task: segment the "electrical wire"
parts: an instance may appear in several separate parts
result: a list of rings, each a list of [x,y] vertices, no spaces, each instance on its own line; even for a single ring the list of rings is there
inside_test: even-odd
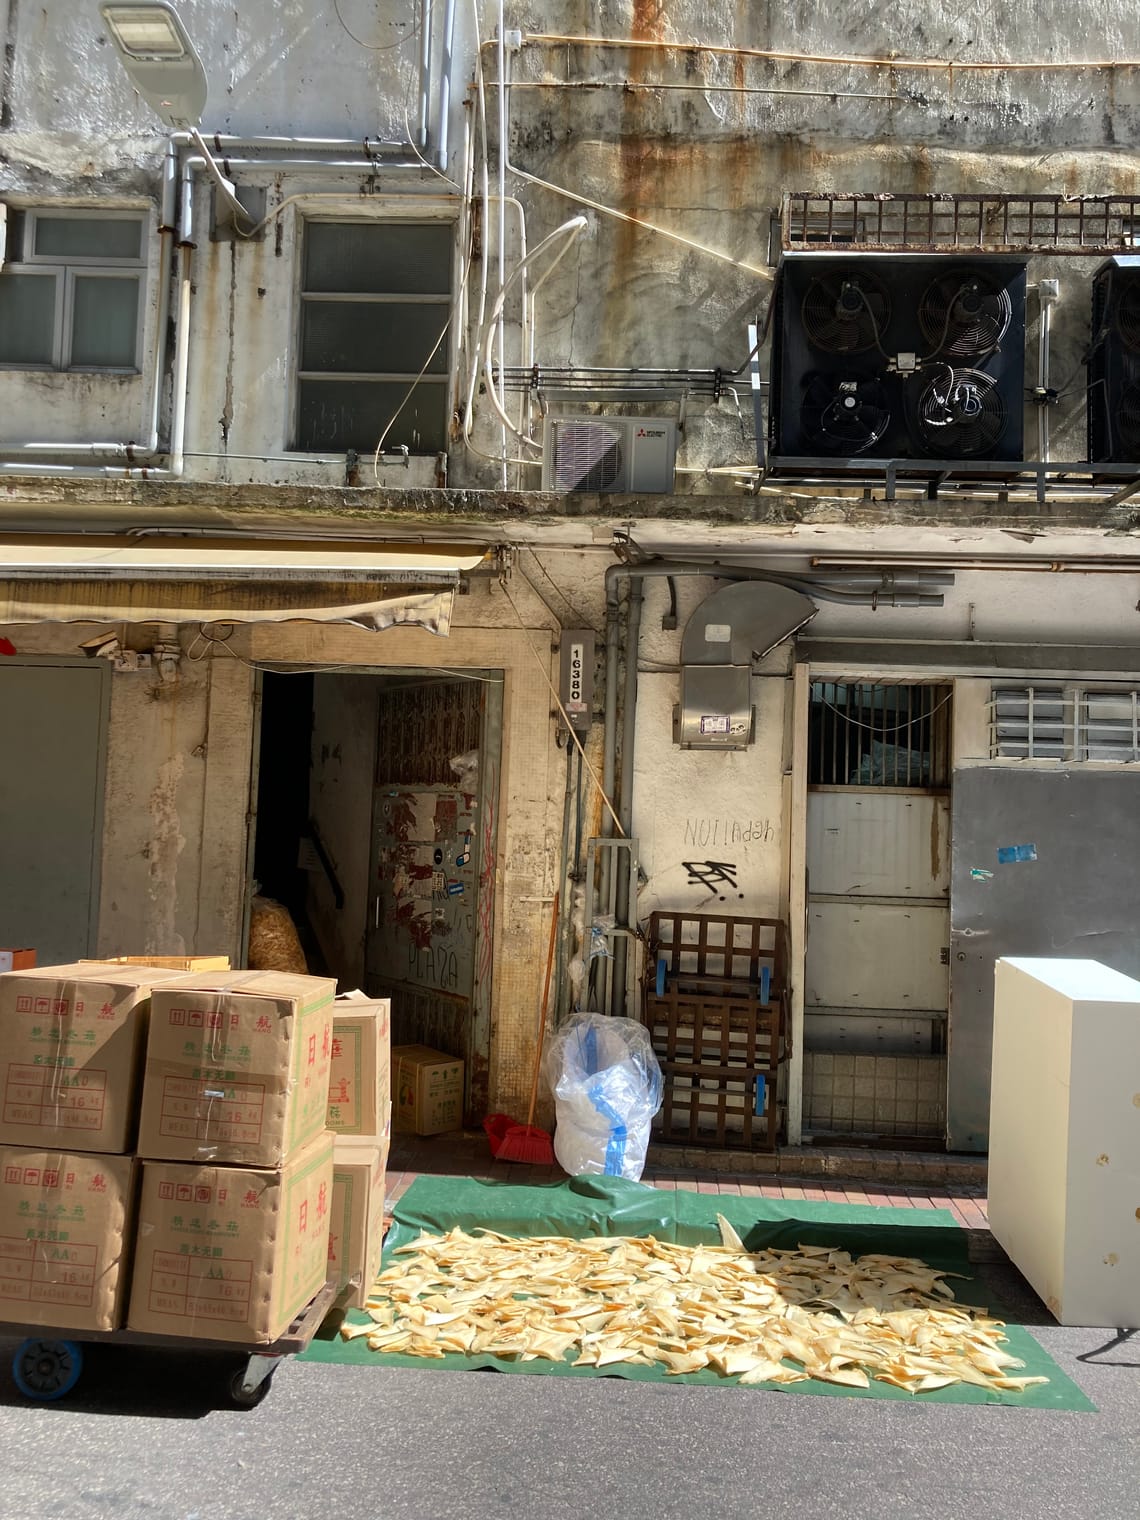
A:
[[[565,595],[554,581],[533,548],[528,548],[529,552],[541,574],[561,600],[576,620],[576,626],[583,628],[588,628],[600,637],[600,631],[577,611],[574,605]]]
[[[952,692],[930,710],[889,729],[866,723],[851,717],[846,711],[823,699],[817,704],[829,709],[850,724],[882,736],[899,733],[931,718],[952,700]]]
[[[361,47],[369,51],[376,52],[391,51],[404,45],[415,38],[420,33],[421,25],[419,18],[412,23],[412,30],[403,37],[392,43],[380,45],[367,42],[356,34],[347,24],[340,9],[339,0],[332,0],[333,9],[342,28],[351,39]]]
[[[398,418],[417,388],[451,327],[452,316],[450,312],[443,327],[419,372],[392,413],[380,436],[373,454],[373,466],[374,480],[377,485],[381,484],[379,473],[379,461],[384,442]]]

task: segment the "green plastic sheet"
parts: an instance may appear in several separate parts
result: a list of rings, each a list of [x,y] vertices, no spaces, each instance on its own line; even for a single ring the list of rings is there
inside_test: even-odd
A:
[[[482,1228],[517,1237],[609,1235],[646,1236],[677,1244],[718,1243],[717,1213],[729,1220],[749,1249],[825,1245],[849,1251],[854,1256],[873,1252],[921,1258],[933,1267],[970,1276],[966,1235],[949,1211],[740,1197],[656,1188],[618,1178],[585,1176],[540,1186],[426,1175],[415,1180],[396,1205],[382,1260],[387,1265],[394,1251],[426,1232],[440,1235],[457,1226],[469,1232]],[[790,1385],[757,1385],[763,1391],[940,1403],[1003,1404],[1022,1407],[1091,1411],[1095,1408],[1024,1327],[1007,1323],[1008,1350],[1025,1363],[1025,1375],[1045,1375],[1050,1381],[1016,1393],[961,1384],[917,1395],[874,1380],[866,1391],[810,1380]],[[453,1354],[431,1359],[369,1351],[365,1336],[345,1342],[330,1324],[303,1355],[305,1360],[361,1366],[449,1370],[492,1370],[529,1375],[616,1377],[631,1381],[681,1382],[738,1389],[739,1381],[708,1370],[677,1376],[660,1367],[612,1364],[602,1370],[539,1359],[531,1361]],[[953,1282],[957,1299],[1007,1318],[985,1288],[975,1281]],[[348,1320],[362,1323],[367,1316],[350,1310]]]

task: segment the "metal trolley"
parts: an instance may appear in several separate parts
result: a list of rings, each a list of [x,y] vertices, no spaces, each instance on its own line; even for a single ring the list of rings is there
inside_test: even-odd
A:
[[[42,1402],[62,1399],[74,1389],[82,1373],[84,1361],[83,1345],[90,1342],[192,1352],[228,1352],[244,1358],[244,1364],[231,1374],[228,1393],[238,1407],[249,1408],[259,1404],[268,1392],[275,1371],[283,1358],[304,1351],[313,1340],[337,1297],[338,1285],[330,1280],[293,1321],[283,1336],[272,1342],[251,1347],[230,1341],[171,1336],[122,1329],[111,1331],[67,1331],[0,1322],[0,1332],[26,1336],[15,1351],[12,1364],[14,1382],[26,1397]]]

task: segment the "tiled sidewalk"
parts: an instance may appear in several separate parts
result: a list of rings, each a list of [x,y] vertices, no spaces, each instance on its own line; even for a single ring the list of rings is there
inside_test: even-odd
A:
[[[976,1181],[946,1182],[946,1168],[930,1166],[939,1173],[938,1182],[882,1185],[877,1182],[848,1180],[829,1174],[794,1178],[783,1175],[767,1180],[753,1172],[675,1169],[650,1164],[641,1180],[657,1187],[682,1189],[711,1194],[790,1200],[811,1200],[923,1209],[948,1208],[962,1227],[972,1232],[988,1231],[984,1186]],[[420,1174],[467,1176],[500,1182],[533,1183],[561,1181],[565,1174],[559,1169],[494,1161],[484,1135],[469,1132],[428,1138],[394,1135],[389,1159],[387,1197],[389,1207]],[[851,1151],[840,1152],[840,1164],[844,1164]],[[976,1169],[963,1174],[975,1179]],[[837,1153],[824,1153],[831,1162]]]

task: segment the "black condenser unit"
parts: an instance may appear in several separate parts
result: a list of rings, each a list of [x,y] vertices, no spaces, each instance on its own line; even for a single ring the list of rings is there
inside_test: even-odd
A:
[[[1089,350],[1087,405],[1089,461],[1116,463],[1140,463],[1140,255],[1118,255],[1101,266],[1093,280],[1092,321],[1092,342]]]
[[[872,257],[808,255],[784,260],[776,302],[769,417],[770,465],[816,461],[823,467],[855,467],[867,460],[1020,461],[1023,457],[1026,263],[1006,259],[962,260],[941,255]]]

